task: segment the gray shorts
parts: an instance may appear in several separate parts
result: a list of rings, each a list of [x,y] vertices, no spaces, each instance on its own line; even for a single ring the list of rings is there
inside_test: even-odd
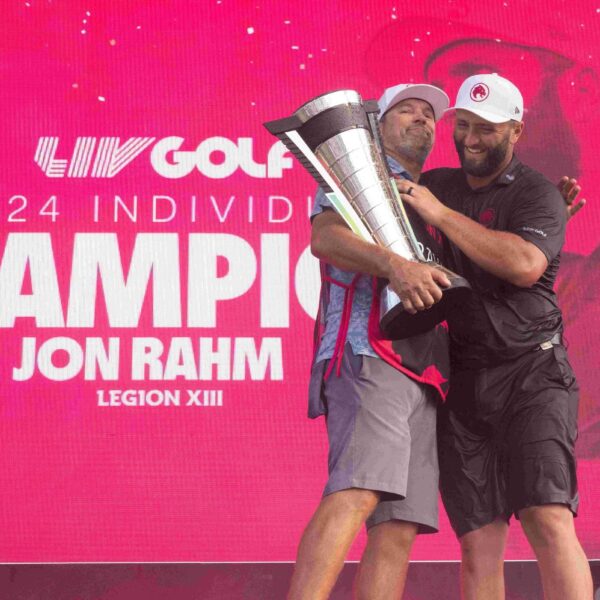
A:
[[[417,383],[380,359],[361,355],[354,355],[347,343],[343,357],[340,377],[332,372],[326,382],[322,380],[328,361],[321,361],[312,367],[310,390],[321,397],[310,399],[312,406],[321,401],[325,404],[329,445],[329,478],[324,491],[324,495],[350,488],[366,489],[381,492],[381,501],[367,522],[367,528],[385,521],[396,519],[418,523],[420,533],[434,533],[438,526],[438,480],[439,476],[436,435],[436,418],[437,400],[433,388]]]

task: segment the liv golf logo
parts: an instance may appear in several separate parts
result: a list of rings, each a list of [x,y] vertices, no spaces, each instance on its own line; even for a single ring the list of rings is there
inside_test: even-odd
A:
[[[204,176],[214,179],[222,179],[230,176],[239,168],[252,178],[281,178],[284,170],[292,168],[292,158],[284,155],[288,152],[282,142],[276,142],[270,149],[264,162],[259,162],[254,159],[253,138],[241,137],[236,141],[220,136],[208,138],[199,143],[194,150],[180,150],[186,140],[181,137],[171,136],[157,140],[153,137],[132,137],[121,143],[120,137],[77,137],[69,159],[59,157],[59,137],[43,137],[39,138],[34,160],[46,175],[53,178],[86,178],[113,178],[148,148],[153,145],[150,155],[150,161],[156,173],[166,178],[176,179],[188,176],[195,168]]]

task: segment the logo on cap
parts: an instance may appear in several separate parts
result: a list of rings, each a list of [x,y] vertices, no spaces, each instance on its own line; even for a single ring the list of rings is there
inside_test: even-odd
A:
[[[487,85],[483,83],[477,83],[471,88],[470,95],[471,99],[476,102],[480,102],[485,100],[489,95],[489,89]]]

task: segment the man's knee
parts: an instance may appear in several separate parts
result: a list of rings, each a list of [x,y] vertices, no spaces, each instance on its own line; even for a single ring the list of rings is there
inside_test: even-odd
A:
[[[528,539],[534,548],[543,548],[552,547],[569,540],[575,534],[573,520],[573,515],[568,507],[564,505],[553,504],[526,508],[519,511],[519,516],[525,533]]]
[[[337,512],[352,513],[364,520],[372,513],[379,501],[380,496],[378,492],[356,488],[352,488],[343,490],[327,495],[322,501],[322,505],[327,505],[333,510]]]
[[[502,565],[508,529],[507,523],[501,520],[497,520],[490,524],[470,532],[462,536],[459,540],[461,549],[463,568],[473,571],[481,569],[488,570]]]
[[[370,528],[368,532],[368,545],[377,548],[378,552],[394,555],[398,553],[409,553],[417,534],[418,527],[415,523],[394,519],[377,524]]]

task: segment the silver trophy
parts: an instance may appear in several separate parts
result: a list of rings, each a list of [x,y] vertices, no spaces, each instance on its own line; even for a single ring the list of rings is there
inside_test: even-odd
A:
[[[426,263],[393,180],[390,175],[379,135],[378,120],[379,107],[376,101],[363,101],[357,91],[341,90],[319,96],[304,104],[290,117],[265,123],[267,130],[279,138],[321,186],[336,209],[352,230],[366,240],[380,244],[408,260]],[[451,282],[451,287],[444,289],[442,300],[429,309],[412,315],[405,311],[397,294],[387,285],[381,290],[380,315],[380,327],[385,338],[392,339],[404,339],[427,331],[443,320],[450,305],[456,303],[470,287],[465,279],[434,263],[427,263],[444,270]]]

